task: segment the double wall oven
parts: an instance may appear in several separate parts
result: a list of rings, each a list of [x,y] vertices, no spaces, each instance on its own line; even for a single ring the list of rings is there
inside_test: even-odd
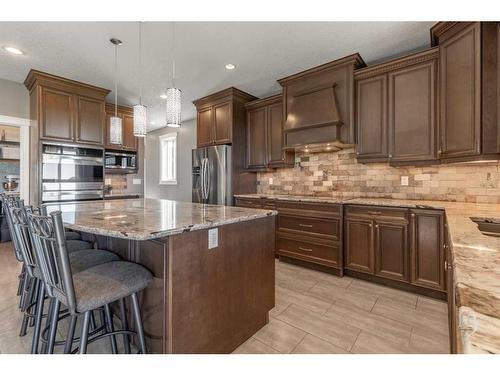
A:
[[[104,150],[84,147],[58,144],[42,144],[41,194],[43,203],[52,202],[62,202],[92,200],[96,200],[103,199],[104,179]]]

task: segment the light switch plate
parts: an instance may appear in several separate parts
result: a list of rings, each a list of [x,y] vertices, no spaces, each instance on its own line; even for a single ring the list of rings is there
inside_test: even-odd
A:
[[[141,185],[142,181],[141,179],[137,178],[133,178],[133,185]]]
[[[208,229],[208,250],[218,247],[218,228]]]
[[[273,185],[273,178],[269,178],[269,185]]]
[[[407,176],[401,176],[401,186],[408,186],[409,184],[409,177]]]

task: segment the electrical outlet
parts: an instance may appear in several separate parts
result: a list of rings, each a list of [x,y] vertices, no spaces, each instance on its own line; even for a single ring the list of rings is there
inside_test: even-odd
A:
[[[141,179],[135,178],[133,180],[133,185],[141,185],[142,181]]]
[[[269,185],[273,185],[273,178],[269,178]]]
[[[409,184],[409,177],[407,176],[401,176],[401,186],[408,186]]]
[[[209,229],[208,232],[208,250],[218,247],[218,228],[213,228],[215,229]]]
[[[105,184],[107,185],[111,185],[111,179],[107,178],[105,180]]]

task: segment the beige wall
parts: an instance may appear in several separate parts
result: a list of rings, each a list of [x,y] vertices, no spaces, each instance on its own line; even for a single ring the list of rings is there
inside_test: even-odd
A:
[[[145,197],[151,198],[168,199],[184,201],[191,201],[191,190],[192,186],[191,165],[192,160],[191,150],[196,147],[196,120],[190,120],[183,123],[181,127],[177,129],[173,128],[164,128],[148,133],[146,138],[145,149],[146,163],[145,174]],[[159,185],[159,136],[177,131],[177,185]]]
[[[29,93],[23,84],[1,79],[0,80],[0,115],[23,118],[29,118]]]
[[[500,162],[443,165],[428,167],[391,167],[386,163],[364,164],[357,163],[353,148],[334,153],[296,154],[296,168],[279,169],[274,172],[260,173],[258,177],[258,192],[264,193],[350,197],[383,197],[401,199],[420,199],[474,202],[485,203],[500,203]],[[409,176],[409,186],[401,186],[401,176]],[[273,178],[273,184],[269,185],[269,178]]]

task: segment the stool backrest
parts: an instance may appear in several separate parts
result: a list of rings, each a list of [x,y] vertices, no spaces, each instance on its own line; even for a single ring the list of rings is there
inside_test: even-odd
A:
[[[12,209],[15,208],[22,207],[23,203],[18,197],[14,197],[10,196],[2,195],[2,203],[3,209],[5,213],[6,218],[9,229],[9,233],[13,244],[14,251],[16,258],[19,262],[23,261],[21,246],[19,242],[19,236],[16,231],[16,229],[13,223],[12,214]]]
[[[38,263],[35,250],[32,241],[27,216],[27,212],[32,212],[32,207],[16,208],[11,208],[11,216],[15,234],[16,235],[23,261],[29,276],[35,277],[35,269],[38,268]]]
[[[66,243],[64,227],[60,211],[54,211],[49,216],[32,213],[27,214],[38,259],[43,280],[45,284],[47,292],[50,296],[59,299],[61,303],[67,306],[71,313],[76,313],[76,303],[71,268]]]

